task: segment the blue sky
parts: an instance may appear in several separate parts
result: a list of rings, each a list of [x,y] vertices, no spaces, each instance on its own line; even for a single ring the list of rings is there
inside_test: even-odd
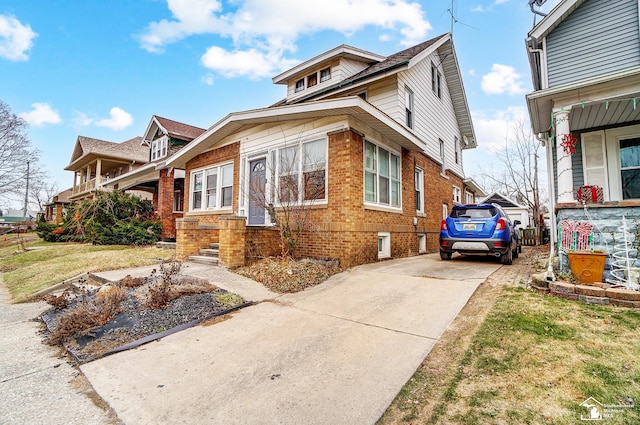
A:
[[[535,20],[526,0],[331,0],[304,2],[297,0],[89,0],[81,1],[4,0],[0,5],[0,99],[30,124],[28,136],[41,153],[40,162],[61,190],[72,186],[73,174],[62,169],[69,163],[77,135],[118,142],[143,134],[153,114],[206,128],[231,112],[268,106],[285,97],[285,87],[271,83],[271,78],[289,67],[343,43],[386,55],[451,30],[451,9],[459,23],[454,25],[454,40],[479,146],[472,152],[464,152],[466,174],[473,177],[479,165],[494,162],[492,150],[503,144],[511,121],[526,117],[524,94],[532,90],[524,41]],[[548,0],[542,10],[549,11],[559,0]]]

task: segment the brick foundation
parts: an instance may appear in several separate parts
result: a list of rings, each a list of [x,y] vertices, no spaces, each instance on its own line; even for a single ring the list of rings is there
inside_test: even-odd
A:
[[[233,268],[245,265],[245,236],[246,220],[244,217],[232,216],[223,216],[219,218],[219,260],[221,264],[229,268]]]

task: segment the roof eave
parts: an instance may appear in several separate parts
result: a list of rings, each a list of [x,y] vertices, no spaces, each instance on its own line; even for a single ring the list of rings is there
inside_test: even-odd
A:
[[[319,118],[330,116],[353,116],[368,126],[372,126],[378,131],[388,134],[390,138],[403,147],[412,151],[422,151],[426,148],[426,144],[409,130],[367,102],[356,96],[299,104],[234,113],[228,115],[166,161],[166,166],[170,167],[185,168],[188,161],[200,154],[212,149],[221,141],[237,132],[242,128],[248,125],[253,126],[266,123]]]

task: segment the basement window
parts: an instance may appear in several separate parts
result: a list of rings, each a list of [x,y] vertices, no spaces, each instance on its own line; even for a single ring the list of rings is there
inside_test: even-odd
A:
[[[378,259],[386,258],[390,258],[390,232],[378,232]]]

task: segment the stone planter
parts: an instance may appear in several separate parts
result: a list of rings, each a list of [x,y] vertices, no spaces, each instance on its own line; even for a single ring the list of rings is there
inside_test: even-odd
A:
[[[584,284],[591,285],[597,282],[601,282],[603,277],[605,265],[608,254],[603,251],[595,250],[597,251],[571,251],[567,252],[570,268],[573,275],[577,282]]]

